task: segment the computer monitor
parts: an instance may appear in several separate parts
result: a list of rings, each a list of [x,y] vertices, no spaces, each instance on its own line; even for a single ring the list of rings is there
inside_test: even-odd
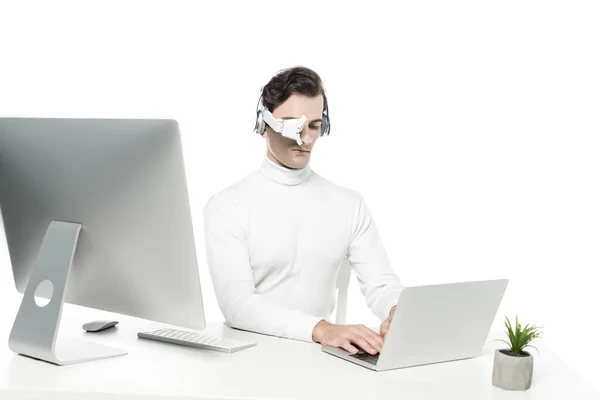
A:
[[[67,349],[55,342],[63,301],[74,304],[160,322],[201,330],[205,328],[205,319],[179,126],[175,120],[162,119],[11,118],[0,118],[0,207],[16,288],[24,296],[10,336],[10,347],[16,352],[62,365],[125,354],[122,350],[84,343],[77,347],[71,341]],[[52,300],[40,308],[33,295]]]

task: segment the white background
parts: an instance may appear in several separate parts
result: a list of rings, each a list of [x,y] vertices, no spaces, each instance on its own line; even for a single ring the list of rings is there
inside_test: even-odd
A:
[[[258,167],[265,151],[264,140],[251,132],[259,89],[280,69],[298,64],[313,68],[322,76],[330,101],[332,136],[318,140],[311,166],[328,179],[362,192],[373,213],[395,269],[406,285],[506,277],[511,281],[493,328],[502,329],[504,315],[544,326],[544,341],[594,386],[597,373],[600,293],[595,279],[600,261],[600,7],[596,1],[515,1],[489,2],[456,0],[451,2],[418,1],[400,5],[390,2],[231,2],[119,1],[85,2],[0,2],[0,116],[163,117],[180,120],[208,320],[222,320],[204,261],[201,210],[210,195]],[[378,324],[352,281],[349,322]],[[0,247],[0,290],[15,290],[3,235]]]

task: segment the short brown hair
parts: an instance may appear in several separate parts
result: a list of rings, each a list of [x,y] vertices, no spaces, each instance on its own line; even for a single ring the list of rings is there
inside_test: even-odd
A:
[[[314,97],[320,94],[323,96],[323,110],[327,110],[327,99],[322,81],[319,75],[314,71],[306,67],[300,66],[296,66],[279,72],[263,87],[262,94],[262,103],[271,113],[278,106],[287,100],[293,93]]]

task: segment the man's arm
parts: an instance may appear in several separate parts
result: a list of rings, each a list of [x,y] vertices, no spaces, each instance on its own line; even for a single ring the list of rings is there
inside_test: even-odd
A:
[[[397,303],[401,291],[404,287],[392,268],[374,220],[369,209],[361,196],[359,204],[354,214],[352,239],[348,249],[347,256],[357,276],[360,289],[366,299],[367,305],[382,321],[388,318],[392,309]]]
[[[313,342],[313,329],[322,319],[299,312],[274,303],[257,294],[248,254],[240,211],[235,203],[224,196],[219,194],[212,197],[207,203],[203,211],[205,240],[208,265],[220,308],[226,320],[231,326],[245,330],[309,342]]]

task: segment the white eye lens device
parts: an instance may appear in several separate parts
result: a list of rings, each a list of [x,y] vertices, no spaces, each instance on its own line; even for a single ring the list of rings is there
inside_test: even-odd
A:
[[[296,141],[298,145],[302,145],[303,143],[300,136],[307,118],[303,114],[300,118],[292,119],[287,119],[275,118],[270,111],[265,109],[263,112],[263,116],[264,120],[274,131],[279,133],[288,138]]]
[[[300,137],[308,117],[302,115],[300,118],[288,119],[275,118],[273,115],[263,104],[261,95],[257,105],[254,132],[260,135],[264,133],[267,124],[276,132],[287,138],[296,141],[297,145],[302,145],[303,143]],[[325,96],[326,107],[322,114],[321,135],[329,135],[330,128],[329,112]]]

